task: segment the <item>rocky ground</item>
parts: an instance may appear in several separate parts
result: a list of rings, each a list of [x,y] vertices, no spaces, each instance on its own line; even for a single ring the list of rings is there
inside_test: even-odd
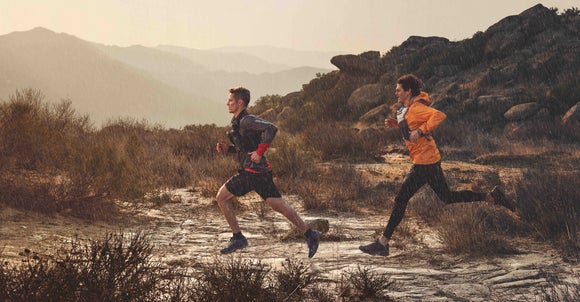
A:
[[[556,283],[572,284],[577,287],[580,283],[580,265],[566,262],[549,245],[529,239],[514,239],[513,245],[519,253],[485,258],[446,254],[436,233],[419,219],[408,215],[406,222],[415,238],[401,243],[394,239],[390,257],[375,257],[362,254],[358,249],[359,245],[371,242],[374,233],[385,225],[388,213],[348,213],[332,214],[304,212],[297,196],[285,196],[287,201],[300,211],[306,220],[327,219],[331,228],[325,236],[315,257],[309,260],[305,242],[301,240],[280,241],[290,229],[289,223],[279,214],[272,211],[260,201],[257,195],[251,194],[241,199],[243,206],[239,211],[240,224],[250,243],[249,247],[237,253],[233,257],[258,259],[277,268],[288,258],[296,259],[308,264],[318,273],[322,281],[337,287],[343,274],[360,266],[386,273],[394,283],[387,291],[388,298],[398,301],[538,301],[538,296]],[[178,190],[173,193],[173,202],[158,206],[123,207],[128,215],[124,221],[91,223],[60,216],[49,217],[5,208],[0,211],[0,257],[18,262],[26,248],[40,255],[49,255],[76,236],[83,238],[101,238],[107,232],[126,232],[145,231],[155,246],[155,255],[172,266],[193,267],[222,256],[218,252],[231,235],[219,210],[211,199],[202,197],[196,191]],[[394,154],[385,164],[364,165],[359,168],[379,177],[384,177],[385,171],[391,169],[391,173],[404,175],[407,165],[394,165],[400,170],[392,171],[393,163],[405,159]],[[460,163],[448,162],[443,169],[464,169]],[[505,170],[500,176],[504,177],[517,171]],[[347,293],[343,293],[343,301],[350,301]],[[478,165],[470,165],[471,170]]]

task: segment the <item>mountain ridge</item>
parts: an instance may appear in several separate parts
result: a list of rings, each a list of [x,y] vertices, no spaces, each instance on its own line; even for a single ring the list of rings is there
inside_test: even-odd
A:
[[[284,94],[299,88],[317,74],[328,70],[305,67],[284,69],[280,66],[263,61],[261,73],[214,71],[182,55],[138,45],[126,47],[111,46],[90,42],[66,33],[58,33],[42,27],[36,27],[31,30],[14,32],[0,36],[0,99],[6,99],[18,89],[27,88],[39,89],[50,103],[68,98],[79,112],[89,115],[97,123],[120,117],[131,117],[173,127],[180,127],[190,124],[201,124],[208,123],[225,124],[229,119],[224,105],[228,87],[243,85],[251,89],[254,100],[269,94]],[[218,54],[222,56],[237,57],[229,54]],[[253,56],[245,55],[246,59]]]

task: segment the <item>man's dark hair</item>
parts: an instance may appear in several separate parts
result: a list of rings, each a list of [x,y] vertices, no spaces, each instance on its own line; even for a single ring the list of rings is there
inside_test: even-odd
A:
[[[233,96],[236,100],[242,99],[247,107],[250,101],[250,91],[247,89],[243,87],[236,87],[234,88],[230,88],[229,91]]]
[[[407,74],[402,76],[397,80],[397,84],[400,84],[403,89],[403,90],[407,91],[411,88],[411,96],[413,97],[419,95],[422,84],[421,80],[416,76],[412,74]]]

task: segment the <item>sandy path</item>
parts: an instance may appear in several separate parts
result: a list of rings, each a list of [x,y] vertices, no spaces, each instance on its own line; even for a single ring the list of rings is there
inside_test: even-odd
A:
[[[373,257],[362,254],[358,249],[359,245],[369,243],[375,230],[381,229],[386,222],[386,213],[325,215],[318,213],[306,213],[301,209],[299,199],[295,196],[285,196],[286,200],[299,210],[306,219],[324,218],[330,221],[330,233],[343,239],[339,241],[322,241],[318,252],[313,259],[308,259],[305,241],[280,242],[280,237],[291,227],[284,217],[266,207],[262,208],[256,195],[251,194],[241,199],[245,207],[237,212],[241,226],[250,243],[249,247],[234,254],[234,257],[257,259],[276,267],[289,257],[312,265],[312,269],[318,271],[322,280],[335,287],[345,271],[354,269],[358,266],[368,266],[378,271],[388,274],[395,284],[386,294],[396,301],[534,301],[543,287],[550,286],[553,279],[578,286],[580,282],[580,267],[576,264],[565,263],[552,248],[547,245],[527,240],[519,240],[513,244],[521,253],[486,259],[475,259],[445,254],[434,232],[418,220],[406,218],[415,231],[416,240],[402,244],[392,243],[392,255],[388,257]],[[25,213],[5,208],[0,210],[0,254],[3,258],[17,261],[23,257],[18,254],[27,248],[41,255],[49,255],[75,237],[99,239],[107,232],[133,232],[144,229],[155,246],[155,254],[170,265],[196,268],[200,264],[221,256],[218,252],[231,235],[219,210],[212,200],[184,190],[179,190],[175,192],[178,201],[157,207],[142,206],[135,211],[136,218],[116,224],[102,222],[91,223],[60,216],[49,217],[31,213]],[[381,170],[386,165],[370,165],[368,169]],[[454,168],[452,162],[443,168]],[[404,174],[406,166],[398,172]]]

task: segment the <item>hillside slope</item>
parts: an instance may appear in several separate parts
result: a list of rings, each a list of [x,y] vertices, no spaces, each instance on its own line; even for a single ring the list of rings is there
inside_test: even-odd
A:
[[[48,102],[56,102],[62,99],[70,99],[75,109],[82,113],[89,114],[93,121],[100,123],[110,118],[127,117],[147,120],[169,126],[178,127],[193,123],[221,123],[228,118],[222,107],[203,98],[179,90],[156,80],[144,72],[110,58],[90,43],[66,34],[58,34],[41,28],[25,32],[17,32],[0,37],[0,98],[7,99],[16,89],[27,88],[40,89]]]
[[[290,132],[302,131],[321,121],[337,121],[349,123],[358,128],[368,127],[381,129],[384,118],[392,113],[389,107],[395,103],[394,89],[397,78],[405,73],[413,73],[419,76],[425,84],[424,88],[435,102],[434,106],[448,114],[447,127],[471,126],[486,131],[501,131],[518,136],[525,134],[544,136],[554,135],[554,129],[550,123],[560,120],[567,111],[580,100],[580,16],[577,9],[569,9],[560,14],[541,5],[536,5],[518,15],[506,17],[483,32],[475,33],[472,38],[454,42],[442,37],[412,37],[383,55],[376,51],[371,51],[357,55],[341,55],[333,57],[331,61],[339,70],[314,79],[301,91],[290,94],[282,98],[271,108],[261,108],[262,113],[269,109],[268,116],[279,120]],[[539,121],[549,126],[537,127]],[[511,109],[518,114],[506,114]]]

